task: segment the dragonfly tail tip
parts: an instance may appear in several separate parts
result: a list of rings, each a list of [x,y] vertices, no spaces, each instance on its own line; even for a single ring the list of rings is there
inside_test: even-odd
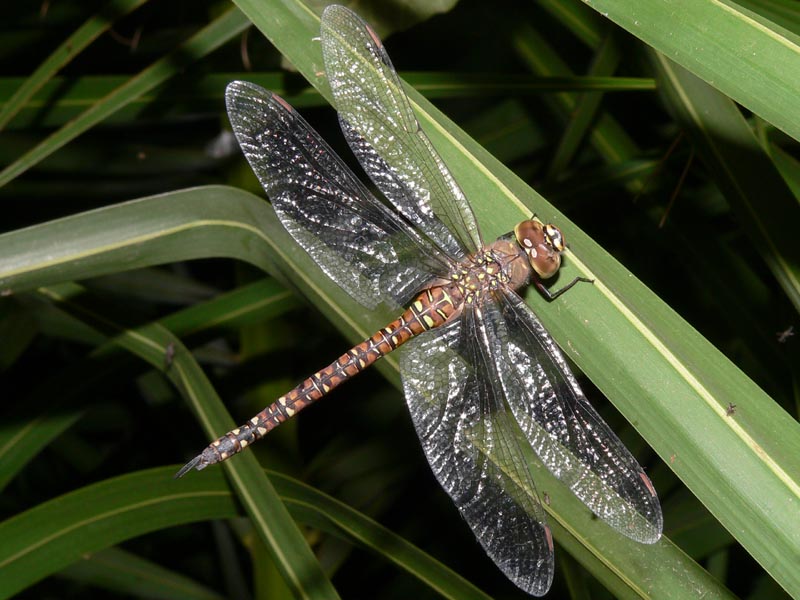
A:
[[[183,466],[173,477],[174,479],[178,479],[182,477],[192,469],[201,470],[208,465],[202,461],[202,454],[196,457]]]

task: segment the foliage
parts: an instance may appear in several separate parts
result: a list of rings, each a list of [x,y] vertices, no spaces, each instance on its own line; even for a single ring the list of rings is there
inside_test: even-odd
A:
[[[290,242],[259,192],[257,184],[226,130],[222,96],[227,81],[246,78],[286,96],[346,155],[331,111],[317,42],[318,17],[299,0],[241,0],[234,6],[219,2],[111,1],[7,6],[0,56],[0,195],[6,207],[0,239],[0,361],[4,389],[0,435],[0,482],[4,488],[0,533],[0,595],[81,596],[94,592],[149,597],[336,597],[449,597],[520,596],[487,560],[430,474],[405,411],[393,360],[360,377],[226,466],[172,482],[168,475],[214,436],[248,417],[387,320],[386,312],[364,314]],[[800,134],[800,15],[793,1],[611,0],[482,3],[464,0],[445,14],[416,13],[414,1],[363,9],[386,34],[389,53],[412,89],[420,120],[473,203],[486,239],[502,233],[532,211],[562,227],[570,244],[562,281],[578,274],[596,279],[548,305],[532,292],[527,299],[583,374],[592,399],[650,473],[664,505],[666,538],[651,548],[620,539],[541,468],[538,477],[559,547],[554,595],[567,588],[586,596],[661,597],[800,595],[800,430],[797,426],[800,282],[798,138]]]

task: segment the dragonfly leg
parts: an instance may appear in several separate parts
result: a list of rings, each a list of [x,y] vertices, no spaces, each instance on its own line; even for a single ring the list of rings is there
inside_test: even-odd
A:
[[[593,279],[582,277],[575,277],[571,282],[565,285],[565,286],[554,292],[545,287],[541,280],[535,279],[534,283],[540,292],[548,301],[552,301],[570,289],[579,282],[594,283]]]

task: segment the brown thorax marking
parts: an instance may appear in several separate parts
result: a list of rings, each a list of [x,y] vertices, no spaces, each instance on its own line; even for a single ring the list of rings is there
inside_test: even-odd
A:
[[[503,285],[507,285],[516,290],[530,283],[532,277],[542,280],[552,277],[561,266],[561,254],[565,249],[563,235],[557,226],[543,223],[537,217],[519,222],[512,233],[502,237],[476,253],[449,275],[449,281],[443,285],[452,297],[456,310],[452,312],[451,318],[459,313],[461,305],[477,303],[483,294],[491,293]]]
[[[478,252],[449,276],[451,293],[465,304],[471,304],[479,301],[482,295],[490,293],[504,285],[509,285],[513,288],[517,289],[527,284],[531,273],[531,268],[525,254],[517,243],[508,239],[500,238],[484,249]]]

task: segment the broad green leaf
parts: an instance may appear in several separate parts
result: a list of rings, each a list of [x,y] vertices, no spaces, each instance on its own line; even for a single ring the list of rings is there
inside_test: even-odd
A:
[[[800,141],[800,104],[796,101],[800,94],[800,36],[773,22],[768,11],[760,15],[761,8],[752,3],[753,11],[731,0],[676,0],[669,2],[653,0],[593,0],[589,6],[720,91]]]
[[[229,519],[238,515],[241,509],[241,495],[233,493],[221,469],[211,469],[180,481],[172,480],[177,464],[124,475],[83,488],[49,501],[0,523],[0,534],[4,542],[0,548],[0,598],[9,598],[32,583],[82,559],[85,555],[152,531],[183,524],[214,519]],[[269,479],[273,481],[292,518],[379,553],[447,598],[487,598],[484,594],[450,570],[393,533],[336,500],[284,475],[269,472]]]

